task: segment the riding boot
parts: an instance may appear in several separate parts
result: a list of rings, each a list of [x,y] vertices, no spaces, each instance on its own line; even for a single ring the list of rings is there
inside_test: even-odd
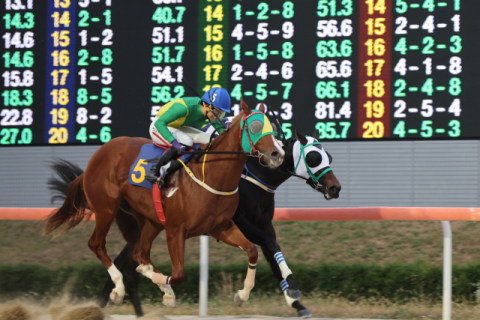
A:
[[[158,184],[160,185],[164,185],[166,181],[168,175],[169,175],[181,168],[182,166],[181,162],[176,160],[172,160],[169,164],[166,165],[161,168],[161,172],[160,177],[157,181]]]
[[[151,167],[151,168],[148,172],[145,177],[145,179],[151,182],[155,183],[159,177],[159,171],[161,167],[162,167],[172,160],[178,159],[177,158],[181,155],[176,147],[170,147],[160,158],[155,165]]]

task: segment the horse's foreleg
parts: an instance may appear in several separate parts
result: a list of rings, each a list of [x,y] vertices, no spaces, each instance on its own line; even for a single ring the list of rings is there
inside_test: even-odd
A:
[[[255,284],[255,274],[258,257],[258,252],[256,246],[245,238],[245,237],[232,220],[229,220],[218,226],[208,234],[225,243],[239,248],[247,252],[249,260],[249,266],[244,284],[244,288],[236,293],[234,299],[235,303],[239,306],[241,306],[249,299],[249,295]]]
[[[301,297],[299,289],[293,279],[292,271],[288,267],[282,254],[281,249],[276,240],[275,230],[270,222],[261,229],[249,221],[244,214],[235,215],[233,220],[249,241],[261,246],[265,256],[270,258],[268,260],[273,270],[274,265],[277,265],[276,269],[280,275],[279,281],[281,282],[282,291],[284,291],[289,298],[297,300]],[[268,233],[263,230],[262,229],[268,230]]]
[[[265,228],[265,232],[275,244],[268,242],[264,245],[261,246],[262,251],[271,268],[272,271],[280,283],[281,288],[285,298],[287,305],[296,309],[299,317],[313,317],[309,310],[302,305],[298,300],[300,299],[300,292],[295,282],[294,281],[292,272],[287,267],[288,271],[284,268],[282,271],[281,267],[286,265],[280,250],[280,248],[276,240],[276,234],[273,226],[270,222]],[[281,254],[281,260],[279,258]],[[284,276],[288,273],[288,276]]]

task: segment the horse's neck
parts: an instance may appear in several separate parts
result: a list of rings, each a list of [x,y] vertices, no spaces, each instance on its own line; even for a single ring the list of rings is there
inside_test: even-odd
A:
[[[248,170],[265,183],[273,187],[278,187],[292,176],[287,172],[293,172],[294,168],[293,153],[293,142],[284,147],[285,154],[283,163],[279,167],[275,169],[265,167],[260,164],[258,159],[254,158],[248,158],[247,163]]]
[[[205,170],[205,183],[216,190],[223,191],[231,191],[237,188],[242,172],[244,166],[247,160],[247,156],[240,154],[209,154],[204,156],[206,157]],[[234,126],[229,130],[231,131],[215,139],[210,150],[211,151],[219,152],[223,151],[228,152],[241,152],[243,151],[240,145],[238,131],[239,133],[239,126]],[[202,169],[204,157],[201,157],[199,162],[195,166],[195,174],[200,174],[203,179],[203,169]]]

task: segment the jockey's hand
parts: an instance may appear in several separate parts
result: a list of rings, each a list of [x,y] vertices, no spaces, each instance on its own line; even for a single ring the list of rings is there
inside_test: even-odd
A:
[[[186,147],[185,146],[181,144],[180,144],[176,139],[172,141],[172,147],[178,148],[177,149],[177,151],[180,153],[186,150]]]
[[[232,124],[232,122],[227,118],[223,118],[222,121],[227,128],[231,128]]]

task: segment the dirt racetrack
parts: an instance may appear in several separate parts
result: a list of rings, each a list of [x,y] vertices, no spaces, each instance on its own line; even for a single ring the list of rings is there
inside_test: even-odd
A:
[[[48,309],[33,305],[29,305],[18,301],[14,301],[1,306],[0,311],[0,319],[3,320],[105,320],[109,319],[116,320],[133,320],[138,319],[132,315],[109,315],[102,309],[93,303],[89,303],[78,305],[69,305],[66,303],[58,302],[52,305]],[[210,320],[218,320],[222,319],[229,320],[237,319],[266,320],[293,319],[291,317],[286,318],[282,317],[257,316],[255,315],[241,316],[208,316],[204,317],[194,316],[166,316],[158,312],[151,312],[140,319],[145,320],[191,320],[197,319]],[[325,318],[309,318],[313,320],[334,320]],[[342,319],[345,320],[356,320],[354,319]]]

